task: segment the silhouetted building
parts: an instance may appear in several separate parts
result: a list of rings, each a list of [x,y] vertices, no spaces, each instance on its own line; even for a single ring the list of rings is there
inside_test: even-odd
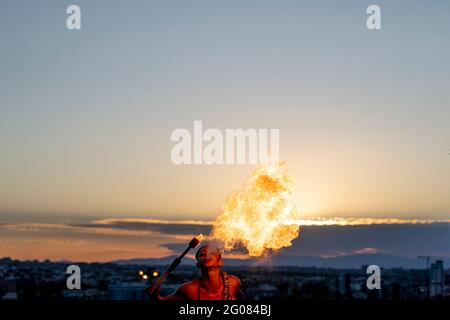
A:
[[[349,274],[345,274],[345,296],[347,299],[351,299],[353,298],[351,284],[351,275]]]
[[[435,263],[432,263],[430,269],[430,276],[429,274],[430,282],[429,286],[430,285],[429,289],[430,297],[442,297],[444,294],[444,278],[445,280],[443,261],[441,260],[436,260]]]

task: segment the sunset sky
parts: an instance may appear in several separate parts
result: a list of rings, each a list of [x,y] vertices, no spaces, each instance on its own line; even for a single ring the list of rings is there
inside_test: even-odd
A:
[[[67,31],[65,8],[74,1],[1,1],[0,10],[0,250],[21,258],[30,257],[32,243],[55,246],[38,257],[64,258],[66,247],[55,239],[79,241],[71,258],[91,260],[107,247],[112,252],[101,259],[125,257],[163,256],[172,252],[156,244],[171,242],[164,233],[147,231],[129,236],[159,239],[149,246],[141,242],[125,242],[99,228],[64,228],[66,224],[90,223],[105,218],[144,218],[149,219],[213,221],[231,192],[239,190],[254,165],[174,165],[170,158],[172,131],[178,128],[193,130],[194,120],[202,120],[205,128],[280,128],[280,156],[295,179],[296,202],[304,219],[323,217],[384,218],[450,220],[450,1],[376,1],[382,8],[382,30],[370,31],[366,28],[366,9],[371,1],[273,1],[78,1],[82,14],[82,30]],[[89,239],[95,236],[96,249]],[[180,243],[190,237],[180,235]],[[438,252],[449,253],[448,247]]]

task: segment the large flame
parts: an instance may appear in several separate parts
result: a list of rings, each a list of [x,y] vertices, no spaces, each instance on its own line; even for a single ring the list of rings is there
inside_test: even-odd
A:
[[[294,201],[293,178],[283,171],[283,162],[277,161],[272,161],[266,164],[258,166],[252,173],[247,180],[243,191],[234,193],[229,198],[224,204],[222,213],[214,223],[211,238],[223,241],[225,251],[242,246],[246,247],[250,256],[259,256],[268,250],[277,250],[291,245],[291,241],[299,235],[298,215]]]

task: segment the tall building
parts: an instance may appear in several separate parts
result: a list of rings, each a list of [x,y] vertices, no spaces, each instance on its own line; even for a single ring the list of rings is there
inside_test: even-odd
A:
[[[445,280],[443,261],[441,260],[436,260],[435,263],[432,263],[430,269],[429,280],[430,278],[429,287],[429,293],[430,297],[436,297],[443,296],[444,294],[444,278]]]

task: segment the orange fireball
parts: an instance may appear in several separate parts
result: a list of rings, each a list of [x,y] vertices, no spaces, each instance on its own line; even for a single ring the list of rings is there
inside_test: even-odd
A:
[[[225,250],[230,250],[242,245],[246,247],[250,256],[259,256],[268,250],[277,250],[291,245],[291,241],[299,236],[298,213],[294,202],[293,177],[283,171],[284,162],[276,161],[258,166],[252,173],[247,180],[243,191],[234,193],[229,198],[224,204],[222,213],[214,223],[211,238],[223,241]]]

